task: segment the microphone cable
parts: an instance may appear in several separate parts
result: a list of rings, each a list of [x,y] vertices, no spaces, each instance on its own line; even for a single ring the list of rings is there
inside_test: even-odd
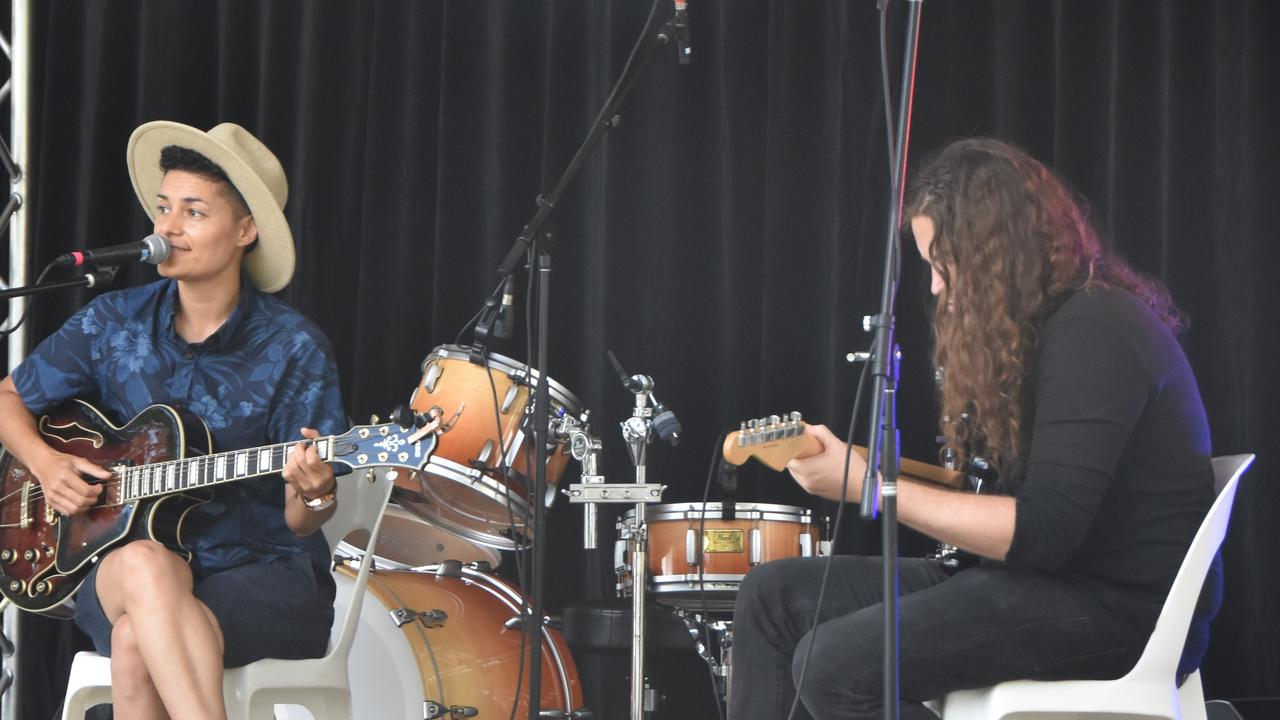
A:
[[[702,495],[698,534],[695,543],[695,547],[698,553],[698,587],[705,620],[700,623],[703,644],[709,653],[711,632],[708,623],[710,615],[705,586],[705,529],[707,514],[707,507],[710,491],[716,472],[724,461],[722,449],[729,432],[725,430],[719,436],[713,447],[713,453]],[[719,720],[724,720],[724,711],[719,695],[714,666],[707,662],[711,682],[712,694]],[[722,515],[724,506],[722,499]]]
[[[863,363],[855,396],[846,442],[846,451],[840,497],[835,521],[832,533],[830,550],[824,567],[813,619],[809,631],[810,641],[801,664],[800,672],[795,684],[795,695],[786,720],[794,720],[800,703],[801,693],[813,647],[817,628],[820,623],[822,606],[842,526],[843,517],[848,504],[847,493],[850,465],[856,424],[866,379],[869,373],[869,363]]]

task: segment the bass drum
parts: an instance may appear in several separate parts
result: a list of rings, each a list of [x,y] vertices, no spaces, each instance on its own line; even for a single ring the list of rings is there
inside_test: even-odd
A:
[[[371,571],[349,659],[353,720],[391,720],[424,717],[424,702],[475,709],[477,718],[508,718],[516,702],[516,717],[528,716],[529,661],[521,661],[521,630],[507,628],[506,622],[521,615],[522,595],[501,579],[453,561],[410,571]],[[541,710],[562,718],[585,705],[576,668],[564,638],[556,629],[543,629]],[[355,571],[342,565],[336,571],[335,619],[340,622],[351,602]],[[410,613],[440,610],[447,616],[440,627],[430,628],[416,618],[399,627],[391,614],[403,609]],[[310,715],[299,706],[277,706],[276,719],[300,720]]]

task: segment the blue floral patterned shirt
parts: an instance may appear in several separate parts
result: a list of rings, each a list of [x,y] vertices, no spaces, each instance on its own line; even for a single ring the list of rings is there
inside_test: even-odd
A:
[[[300,427],[315,427],[324,435],[347,430],[332,350],[327,338],[310,320],[280,300],[244,284],[238,304],[224,325],[201,343],[188,343],[175,330],[176,281],[162,280],[139,287],[112,292],[97,297],[40,344],[11,375],[27,408],[37,415],[73,397],[93,404],[120,426],[151,404],[167,404],[199,416],[210,429],[217,452],[297,440]],[[310,552],[315,567],[328,569],[327,547],[320,532],[300,539],[284,523],[284,484],[279,474],[222,485],[214,499],[188,514],[182,537],[196,554],[196,571],[205,574],[259,560],[269,560],[300,552]]]

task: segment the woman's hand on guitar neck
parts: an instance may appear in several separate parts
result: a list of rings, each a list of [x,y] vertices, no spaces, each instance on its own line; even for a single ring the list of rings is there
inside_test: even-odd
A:
[[[848,446],[831,432],[825,425],[805,425],[804,433],[818,441],[823,448],[817,453],[793,459],[787,463],[786,467],[798,484],[809,493],[831,500],[839,500],[844,478],[844,468]],[[856,452],[849,457],[849,476],[845,497],[855,503],[859,501],[866,467],[865,460]]]
[[[301,428],[300,433],[307,440],[296,444],[282,471],[282,477],[291,489],[286,494],[285,521],[292,531],[301,538],[315,532],[333,513],[333,506],[319,511],[310,510],[305,505],[305,499],[315,499],[335,491],[336,480],[333,468],[321,458],[312,440],[319,438],[321,433],[311,428]]]
[[[105,481],[113,477],[110,471],[86,459],[49,448],[47,453],[35,463],[28,464],[28,468],[41,484],[47,502],[62,515],[69,516],[84,512],[96,503],[103,490],[103,485],[86,482],[84,476],[91,476]]]

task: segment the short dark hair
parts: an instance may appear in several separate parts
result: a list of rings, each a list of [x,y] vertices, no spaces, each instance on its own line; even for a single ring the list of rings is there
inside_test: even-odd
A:
[[[168,145],[161,150],[159,164],[161,169],[166,173],[174,170],[188,172],[210,180],[224,183],[230,188],[233,202],[244,215],[252,214],[248,204],[222,167],[197,151],[176,145]]]

